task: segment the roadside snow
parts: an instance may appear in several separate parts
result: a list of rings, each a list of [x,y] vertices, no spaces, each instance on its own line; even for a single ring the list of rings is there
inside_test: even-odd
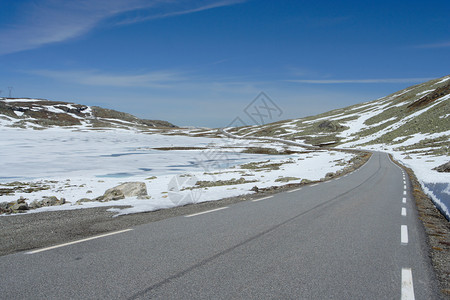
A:
[[[252,187],[262,188],[283,185],[294,182],[299,182],[303,179],[318,180],[330,172],[341,170],[343,162],[350,160],[354,155],[340,152],[308,151],[298,146],[290,146],[291,150],[306,152],[292,155],[266,155],[240,153],[247,147],[269,147],[283,151],[286,146],[275,141],[269,144],[265,141],[242,139],[220,139],[185,136],[169,136],[154,134],[145,134],[128,130],[78,131],[57,128],[38,131],[14,128],[0,128],[0,187],[7,188],[6,184],[16,181],[32,183],[48,189],[29,193],[17,192],[13,195],[0,195],[0,202],[17,200],[21,195],[30,203],[34,200],[41,200],[43,196],[51,196],[62,197],[71,203],[60,206],[46,207],[29,211],[29,213],[103,206],[131,206],[131,208],[114,209],[119,214],[124,214],[162,209],[195,202],[211,201],[239,195],[252,193]],[[80,205],[73,204],[78,200],[84,198],[93,199],[103,194],[107,189],[127,181],[141,181],[146,183],[150,199],[129,198],[122,200],[103,203],[97,202],[84,202]],[[198,188],[194,185],[196,181],[240,180],[242,177],[246,183]],[[199,149],[162,151],[153,149],[154,147],[208,147],[208,151]],[[186,189],[174,183],[174,178],[194,178]],[[238,166],[251,162],[261,162],[260,167],[247,169]],[[286,177],[297,178],[292,181],[284,182],[275,180]],[[279,164],[278,168],[263,167],[268,164]]]

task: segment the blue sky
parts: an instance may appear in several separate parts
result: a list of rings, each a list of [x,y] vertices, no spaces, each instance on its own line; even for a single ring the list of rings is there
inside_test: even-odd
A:
[[[89,0],[69,1],[47,0],[1,0],[0,5],[0,96],[8,96],[8,87],[13,86],[12,96],[44,98],[101,106],[131,113],[143,118],[167,120],[178,125],[186,125],[216,127],[225,126],[237,116],[243,116],[243,109],[263,90],[283,111],[281,119],[295,118],[320,113],[336,108],[375,99],[417,83],[450,74],[450,1],[361,1],[227,0]]]

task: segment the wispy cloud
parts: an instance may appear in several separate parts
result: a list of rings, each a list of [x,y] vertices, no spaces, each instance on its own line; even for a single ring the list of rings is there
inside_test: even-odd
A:
[[[320,79],[316,80],[317,79],[301,79],[285,80],[288,82],[298,83],[313,84],[361,84],[384,83],[415,83],[427,81],[434,79],[435,78],[383,78],[381,79],[328,79],[324,80]]]
[[[429,49],[444,48],[450,48],[450,42],[442,42],[440,43],[436,43],[424,44],[415,46],[415,48]]]
[[[160,71],[146,72],[138,74],[110,74],[93,70],[67,71],[43,70],[26,71],[26,73],[42,76],[60,81],[64,81],[83,85],[117,87],[138,87],[161,88],[171,88],[175,83],[187,80],[182,72],[166,70]]]
[[[150,20],[159,19],[176,16],[184,15],[198,12],[211,9],[216,8],[242,3],[249,0],[225,0],[223,1],[217,1],[196,7],[192,8],[178,10],[165,12],[161,13],[156,13],[156,14],[152,11],[144,12],[144,15],[132,17],[127,18],[122,21],[118,22],[119,25],[123,25],[146,21]]]
[[[161,70],[137,73],[135,72],[109,73],[97,70],[52,70],[42,69],[40,70],[32,70],[22,71],[23,73],[40,76],[52,79],[56,81],[95,87],[115,87],[134,88],[163,89],[167,91],[202,91],[207,93],[218,94],[234,93],[245,94],[256,94],[260,89],[256,86],[266,84],[261,82],[242,80],[236,80],[236,78],[216,78],[202,76],[189,71],[171,70]]]
[[[30,1],[22,7],[16,18],[14,23],[4,24],[0,30],[0,40],[4,41],[0,49],[0,55],[37,48],[48,44],[60,42],[81,36],[89,32],[106,20],[113,17],[124,16],[115,24],[129,24],[159,18],[164,18],[221,7],[243,2],[248,0],[198,0],[194,1],[180,0],[165,1],[161,0],[88,0],[66,1],[42,0],[40,1]],[[135,14],[141,12],[139,17],[130,17],[125,14]]]

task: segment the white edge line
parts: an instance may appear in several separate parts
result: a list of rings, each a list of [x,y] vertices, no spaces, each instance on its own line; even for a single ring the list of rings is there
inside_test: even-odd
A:
[[[407,225],[401,225],[401,243],[404,244],[408,244],[408,232]]]
[[[408,215],[407,214],[406,212],[406,208],[404,207],[402,207],[401,211],[401,215],[404,216]]]
[[[405,196],[402,200],[403,203],[406,203],[406,199]]]
[[[88,241],[104,237],[113,235],[130,231],[134,230],[132,229],[124,229],[126,230],[122,230],[104,234],[83,239],[66,243],[49,247],[43,248],[40,249],[27,252],[25,253],[28,254],[34,254],[62,247],[71,245]]]
[[[267,196],[269,197],[265,197],[257,199],[252,200],[252,202],[258,202],[259,201],[268,199],[274,197],[272,196]]]
[[[218,211],[221,210],[228,208],[229,207],[223,207],[219,208],[210,210],[197,213],[189,215],[184,216],[187,217],[191,217],[200,215],[205,214],[212,212]]]
[[[402,273],[401,294],[401,299],[404,300],[414,300],[415,298],[414,294],[413,281],[411,268],[402,268]]]
[[[310,187],[317,186],[319,184],[317,183],[315,184],[310,185]]]
[[[289,191],[287,191],[287,193],[291,193],[294,192],[299,191],[303,188],[299,188]]]

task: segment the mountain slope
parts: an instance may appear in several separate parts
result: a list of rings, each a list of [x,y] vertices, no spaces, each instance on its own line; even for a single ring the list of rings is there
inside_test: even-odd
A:
[[[261,126],[245,127],[230,130],[231,133],[239,135],[264,136],[278,137],[318,146],[342,146],[346,147],[367,146],[378,144],[396,147],[404,147],[404,150],[417,149],[425,153],[449,154],[448,141],[450,134],[450,75],[442,78],[416,85],[380,99],[335,110],[315,116],[291,120],[282,121]]]
[[[275,137],[311,145],[344,148],[355,148],[389,152],[397,160],[414,171],[424,189],[444,215],[450,220],[450,174],[449,169],[444,167],[450,160],[450,75],[410,87],[380,99],[335,110],[315,116],[277,122],[260,126],[252,126],[226,129],[235,136]]]
[[[130,114],[116,111],[95,106],[90,106],[58,101],[51,101],[43,99],[17,98],[0,98],[0,125],[14,127],[41,129],[49,127],[60,126],[73,126],[85,129],[102,128],[123,128],[128,129],[135,128],[139,129],[177,127],[166,121],[140,119]]]

